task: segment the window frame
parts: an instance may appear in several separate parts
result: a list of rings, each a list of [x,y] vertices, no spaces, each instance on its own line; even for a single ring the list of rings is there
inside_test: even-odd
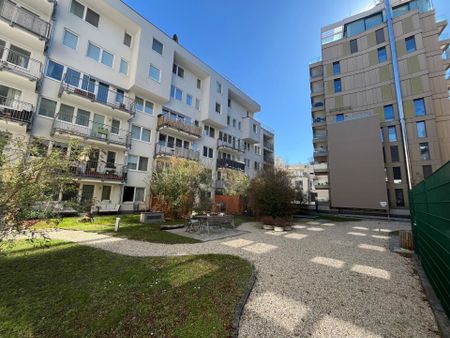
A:
[[[157,53],[162,56],[164,53],[164,44],[160,41],[154,37],[153,36],[152,45],[152,50],[156,52]],[[161,52],[159,52],[159,49],[155,49],[155,42],[157,46],[161,45]]]
[[[149,69],[149,70],[148,74],[150,79],[156,82],[160,83],[161,81],[162,73],[160,69],[153,64],[150,64]],[[152,75],[152,69],[157,70],[158,72],[158,79],[155,79]]]
[[[406,38],[405,39],[405,47],[406,51],[408,54],[413,53],[416,51],[417,51],[417,46],[415,38],[415,35],[413,35]],[[409,42],[411,41],[413,42],[413,46],[409,46]],[[413,47],[413,49],[410,48]]]
[[[78,49],[79,35],[66,28],[64,28],[64,32],[62,42],[63,45],[73,50],[77,50]],[[65,43],[66,41],[66,34],[72,35],[72,36],[76,38],[75,45],[74,47],[71,46]]]

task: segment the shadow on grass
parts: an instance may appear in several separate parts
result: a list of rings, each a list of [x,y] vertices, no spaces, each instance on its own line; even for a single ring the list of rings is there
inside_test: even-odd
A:
[[[0,292],[0,336],[209,336],[229,336],[235,307],[251,274],[251,265],[238,257],[218,255],[142,258],[123,256],[91,248],[65,243],[55,243],[49,249],[30,251],[28,255],[18,254],[0,258],[0,276],[3,285]]]

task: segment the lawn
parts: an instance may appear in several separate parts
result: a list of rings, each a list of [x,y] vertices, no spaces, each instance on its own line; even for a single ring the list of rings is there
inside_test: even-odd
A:
[[[159,227],[164,226],[178,224],[183,224],[185,220],[178,220],[154,224],[143,224],[139,222],[139,215],[115,215],[111,216],[95,216],[93,223],[87,223],[79,222],[80,217],[68,217],[61,220],[57,227],[62,229],[77,230],[100,233],[107,233],[111,235],[132,239],[158,243],[174,244],[187,243],[196,243],[200,242],[194,239],[174,234],[166,231],[162,231]],[[38,223],[34,226],[37,230],[56,226],[52,222],[48,223],[43,221]],[[115,218],[120,216],[121,220],[119,232],[114,232]]]
[[[7,256],[0,255],[0,279],[2,283],[0,290],[0,337],[74,337],[85,336],[108,337],[154,336],[159,337],[226,337],[232,335],[232,323],[234,310],[251,276],[251,264],[237,257],[222,255],[211,255],[158,258],[147,258],[124,256],[96,249],[53,240],[46,248],[36,247],[25,241],[20,241]]]

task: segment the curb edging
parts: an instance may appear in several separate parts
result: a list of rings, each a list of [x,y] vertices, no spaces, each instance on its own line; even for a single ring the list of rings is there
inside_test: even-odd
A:
[[[255,265],[251,262],[251,267],[252,271],[250,279],[246,286],[245,290],[235,308],[233,321],[232,324],[232,337],[238,337],[239,333],[240,323],[241,317],[243,313],[244,308],[256,282],[256,270]]]

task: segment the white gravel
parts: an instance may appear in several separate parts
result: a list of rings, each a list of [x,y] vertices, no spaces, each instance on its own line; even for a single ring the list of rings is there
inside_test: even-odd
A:
[[[425,298],[411,260],[390,252],[388,248],[388,231],[405,227],[407,223],[384,222],[371,220],[367,221],[342,223],[324,222],[299,222],[294,230],[280,235],[257,228],[255,223],[242,224],[240,228],[250,232],[239,236],[197,244],[164,245],[124,239],[89,233],[70,231],[61,231],[50,233],[51,237],[74,242],[122,254],[136,256],[158,256],[215,253],[222,253],[240,256],[254,263],[257,270],[257,280],[241,319],[240,337],[439,337],[437,328],[432,312]],[[376,231],[381,226],[382,232]]]

